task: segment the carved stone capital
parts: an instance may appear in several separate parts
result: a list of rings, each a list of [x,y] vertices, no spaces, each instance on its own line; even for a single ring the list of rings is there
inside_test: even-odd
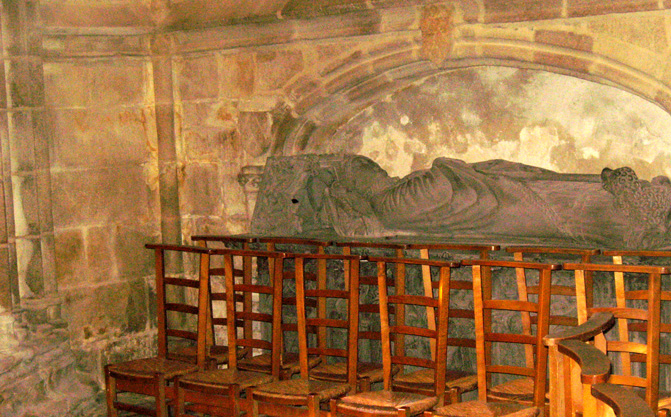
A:
[[[246,193],[253,193],[258,192],[260,183],[264,170],[264,166],[256,165],[249,165],[243,167],[237,177],[238,182],[243,188]]]

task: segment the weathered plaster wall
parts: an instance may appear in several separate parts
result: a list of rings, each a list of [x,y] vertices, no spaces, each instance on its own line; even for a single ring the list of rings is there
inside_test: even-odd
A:
[[[600,168],[611,163],[635,165],[643,178],[669,171],[666,127],[671,107],[671,22],[667,2],[613,1],[522,2],[512,10],[505,1],[449,2],[432,9],[419,2],[359,2],[348,8],[341,2],[327,2],[322,9],[302,1],[280,2],[268,8],[272,16],[232,25],[223,8],[185,15],[169,9],[169,2],[151,2],[157,8],[146,7],[146,2],[92,2],[80,0],[63,9],[57,1],[6,1],[2,3],[3,70],[0,132],[3,184],[2,206],[5,222],[0,222],[0,334],[0,387],[30,386],[37,399],[29,406],[16,397],[0,399],[2,415],[23,415],[35,404],[50,404],[51,397],[77,391],[53,382],[40,384],[27,377],[49,380],[49,375],[30,372],[49,359],[48,351],[63,359],[61,377],[82,376],[99,390],[102,363],[149,354],[153,341],[152,258],[142,243],[155,240],[186,241],[191,233],[234,233],[247,231],[250,212],[248,178],[237,176],[246,166],[263,164],[267,156],[333,149],[369,153],[386,151],[391,126],[405,134],[410,144],[400,164],[420,165],[433,158],[429,154],[466,151],[469,159],[491,158],[503,145],[477,153],[467,131],[452,132],[444,119],[433,132],[427,113],[421,127],[411,131],[419,117],[398,110],[429,113],[419,99],[431,102],[431,93],[445,98],[445,88],[455,88],[448,103],[466,102],[474,114],[458,113],[460,124],[485,120],[487,140],[503,136],[513,149],[527,139],[535,157],[567,170]],[[536,110],[534,123],[521,119],[487,88],[472,89],[474,81],[493,89],[502,75],[510,88],[526,88],[517,96],[548,105],[538,94],[557,85],[582,93],[574,96],[583,105],[587,94],[599,107],[570,115],[571,102],[559,113],[542,118],[540,109],[527,108],[527,116]],[[586,160],[540,155],[539,140],[579,138]],[[570,120],[585,114],[612,130],[615,145],[604,151],[608,138],[600,137],[596,153],[590,153],[588,121],[571,124]],[[62,402],[52,415],[76,415],[72,403]],[[602,106],[609,103],[623,111],[608,114]],[[544,81],[529,86],[525,73]],[[610,89],[593,86],[582,79],[608,84]],[[533,71],[510,73],[503,66]],[[615,127],[624,125],[631,138]],[[627,121],[604,119],[633,116]]]
[[[491,159],[506,159],[565,173],[599,174],[604,167],[614,168],[626,165],[634,169],[641,178],[650,179],[658,175],[671,176],[671,116],[661,107],[629,92],[614,87],[544,71],[491,66],[453,70],[421,80],[362,111],[337,130],[330,141],[323,143],[310,143],[307,149],[316,152],[351,152],[367,156],[376,161],[393,176],[403,176],[415,170],[427,168],[436,157],[444,156],[475,162]]]

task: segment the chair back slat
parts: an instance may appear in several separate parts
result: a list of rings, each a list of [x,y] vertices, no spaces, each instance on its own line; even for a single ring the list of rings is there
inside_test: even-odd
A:
[[[378,258],[372,257],[368,260],[376,263],[378,272],[378,291],[380,299],[380,310],[384,380],[384,388],[389,390],[392,386],[392,369],[394,365],[410,365],[432,369],[434,374],[433,395],[439,398],[440,405],[444,402],[447,353],[448,319],[451,270],[460,266],[459,262],[451,262],[420,259],[398,258]],[[439,283],[436,295],[431,284],[429,293],[405,294],[405,283],[397,279],[395,287],[395,294],[388,295],[387,274],[394,274],[398,269],[398,265],[403,265],[407,268],[414,266],[419,268],[430,267],[428,277],[435,276]],[[433,346],[430,358],[420,356],[415,352],[407,350],[408,342],[404,340],[408,336],[417,337],[428,341],[429,346]],[[409,322],[407,314],[410,308],[430,309],[432,314],[427,316],[427,321]],[[392,340],[396,346],[402,340],[405,351],[392,350]],[[397,314],[392,316],[389,308],[393,306]],[[402,316],[397,312],[402,307],[406,310]]]
[[[309,378],[309,355],[318,355],[323,363],[344,358],[347,371],[346,382],[353,386],[357,387],[358,335],[359,327],[359,272],[361,257],[352,255],[318,254],[295,254],[295,271],[298,337],[300,372],[302,378]],[[306,283],[305,272],[311,267],[317,269],[324,278],[314,283]],[[313,299],[315,307],[310,307],[307,300]],[[316,339],[308,336],[313,330],[317,335]],[[347,289],[345,274],[349,280]]]
[[[144,247],[154,250],[155,258],[157,313],[158,343],[158,357],[170,359],[180,357],[176,349],[183,348],[185,344],[172,339],[180,339],[186,342],[186,346],[192,346],[195,340],[196,355],[186,359],[195,362],[202,370],[206,365],[206,354],[208,342],[206,331],[209,318],[208,313],[208,305],[209,269],[213,251],[209,249],[196,246],[164,244],[148,244]],[[184,265],[197,267],[195,271],[185,270]],[[171,272],[168,272],[167,261],[169,255],[171,262]]]
[[[549,328],[549,319],[550,289],[553,271],[560,270],[562,265],[522,261],[468,260],[462,263],[472,266],[473,279],[478,379],[478,396],[481,401],[487,401],[489,391],[494,383],[493,374],[504,374],[528,377],[533,379],[533,405],[542,409],[545,403],[547,349],[543,344],[543,337],[547,335]],[[510,333],[509,328],[505,333],[497,330],[492,317],[502,314],[513,315],[518,314],[522,317],[536,317],[536,329],[523,325],[519,333]],[[492,282],[494,273],[497,278],[496,285],[502,288],[515,288],[515,281],[519,284],[522,277],[525,281],[535,275],[538,282],[539,291],[534,301],[528,298],[523,285],[517,285],[518,290],[516,295],[495,288]],[[521,364],[511,364],[510,357],[514,345],[523,346],[525,352],[531,352]],[[507,344],[499,350],[505,352],[506,358],[494,355],[493,344]],[[500,297],[495,299],[493,294],[506,294],[505,298]]]

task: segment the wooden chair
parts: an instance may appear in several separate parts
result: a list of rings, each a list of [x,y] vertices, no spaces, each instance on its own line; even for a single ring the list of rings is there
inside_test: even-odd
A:
[[[584,322],[595,312],[606,311],[612,312],[617,320],[617,334],[609,339],[602,337],[596,339],[596,346],[608,353],[612,360],[616,360],[616,372],[609,379],[610,383],[635,387],[645,390],[645,400],[649,407],[661,415],[667,415],[669,400],[665,399],[660,400],[659,385],[659,363],[670,360],[668,355],[660,355],[660,340],[664,332],[671,331],[671,326],[661,323],[661,307],[662,295],[661,286],[662,276],[671,273],[671,268],[658,266],[631,265],[577,264],[564,264],[564,269],[577,271],[576,289],[578,294],[578,311],[579,321]],[[594,290],[594,286],[590,287],[581,278],[586,271],[599,272],[599,278],[607,277],[612,285],[614,297],[609,306],[588,307],[585,300]],[[632,365],[637,362],[641,364],[638,371]],[[663,298],[669,297],[667,292]]]
[[[342,396],[355,389],[357,382],[356,372],[358,348],[357,344],[358,322],[358,275],[360,258],[356,256],[321,254],[294,254],[296,277],[296,290],[300,369],[300,377],[271,383],[254,388],[251,393],[253,405],[251,414],[255,417],[261,414],[273,416],[282,416],[286,415],[315,417],[320,414],[320,404],[325,404],[328,400]],[[310,369],[308,359],[310,355],[320,356],[322,363],[331,363],[330,359],[345,360],[347,372],[347,383],[342,383],[310,379]],[[311,282],[305,279],[306,264],[316,264],[324,260],[329,274],[322,287],[321,281]],[[337,272],[342,272],[340,265],[344,265],[346,260],[349,265],[350,287],[345,291],[344,280],[333,275]],[[316,299],[316,308],[310,308],[306,299]],[[315,337],[309,337],[309,328],[315,328]]]
[[[196,245],[213,249],[234,249],[249,250],[251,244],[256,241],[254,237],[241,235],[194,235],[190,238]],[[215,344],[215,339],[213,333],[212,314],[212,299],[210,302],[208,320],[207,346],[208,368],[213,368],[224,365],[228,363],[228,345]],[[251,283],[253,265],[252,267],[251,259],[245,258],[240,265],[234,266],[233,273],[235,277],[242,277],[246,283]],[[210,275],[224,277],[224,271],[223,264],[215,265],[216,261],[224,258],[216,257],[210,267]],[[186,357],[195,355],[192,348],[188,348],[179,353]],[[251,323],[245,323],[245,336],[250,337],[252,331]],[[247,355],[248,349],[242,348],[238,350],[238,358],[241,359]],[[245,296],[245,305],[248,310],[251,308],[251,297],[249,294]],[[226,297],[222,292],[219,297]]]
[[[224,262],[225,292],[211,292],[213,300],[224,301],[226,314],[225,319],[214,317],[215,323],[226,325],[229,350],[228,368],[201,371],[183,376],[177,379],[177,396],[176,417],[187,416],[186,410],[218,416],[239,416],[241,411],[251,411],[249,396],[246,392],[251,387],[278,380],[280,375],[281,308],[283,275],[283,266],[286,255],[279,252],[233,251],[223,253]],[[235,263],[252,263],[260,257],[273,259],[274,270],[265,285],[258,278],[255,283],[246,283],[244,278],[236,278],[233,272]],[[238,346],[251,350],[262,350],[269,353],[271,360],[271,372],[265,373],[239,370],[237,354]],[[270,297],[271,311],[263,313],[259,308],[252,308],[245,303],[248,295],[258,297]],[[263,339],[262,335],[246,334],[247,323],[255,326],[270,325],[270,340]],[[241,321],[246,325],[240,326],[235,325]]]
[[[611,362],[605,353],[595,347],[592,343],[595,337],[601,336],[615,325],[615,318],[611,312],[600,312],[592,315],[589,320],[581,325],[548,335],[543,339],[549,349],[550,399],[549,416],[553,417],[576,416],[574,415],[599,417],[610,415],[612,411],[616,416],[641,417],[653,417],[655,414],[642,398],[630,389],[607,382],[611,374]]]
[[[331,401],[331,413],[337,415],[344,415],[360,417],[372,415],[403,416],[414,416],[444,402],[447,349],[448,314],[450,283],[450,274],[452,269],[461,265],[457,262],[449,262],[415,259],[381,258],[371,257],[368,261],[377,263],[380,301],[383,365],[384,369],[384,386],[382,391],[374,391],[362,392]],[[435,298],[432,291],[429,296],[423,294],[413,295],[404,293],[388,294],[388,272],[399,263],[406,265],[428,266],[433,269],[438,277],[437,288],[439,294]],[[420,367],[418,381],[424,380],[424,372],[430,373],[433,384],[420,383],[409,387],[395,387],[392,382],[394,365],[401,367],[407,366]],[[403,340],[412,337],[414,343],[419,339],[430,341],[426,344],[428,352],[410,351],[408,340]],[[424,312],[427,307],[433,309],[438,320],[433,329],[430,328]],[[392,339],[396,343],[404,341],[405,351],[401,352],[392,348]],[[412,312],[417,318],[414,323],[409,323],[407,319]],[[404,315],[398,314],[398,306],[403,306],[406,310]],[[430,348],[431,342],[436,343],[433,355]],[[393,318],[390,313],[392,306],[397,311]],[[413,379],[408,375],[407,380]]]
[[[154,250],[155,254],[157,310],[158,350],[157,356],[106,365],[104,370],[105,376],[108,416],[113,417],[118,415],[118,409],[141,414],[162,417],[169,415],[167,409],[170,402],[176,398],[173,380],[177,377],[203,369],[206,365],[206,338],[209,272],[209,267],[212,250],[205,248],[190,246],[147,244],[147,248]],[[195,277],[181,277],[174,273],[167,273],[166,258],[170,253],[178,257],[185,256],[186,260],[196,258],[199,274]],[[175,360],[172,354],[176,348],[195,343],[196,356],[189,362]],[[154,398],[154,407],[135,401],[127,401],[118,396],[119,390]]]
[[[280,379],[285,380],[300,372],[299,356],[297,350],[289,348],[297,341],[298,328],[296,321],[296,297],[291,292],[291,287],[295,286],[295,269],[292,265],[293,258],[288,257],[283,269],[283,281],[290,281],[293,285],[284,285],[285,289],[282,299],[282,323],[281,340],[282,352],[280,356]],[[263,245],[259,248],[267,251],[282,251],[286,253],[312,253],[325,254],[325,248],[331,244],[327,241],[295,237],[255,237],[254,242]],[[271,357],[268,353],[244,358],[238,361],[238,369],[267,373],[271,373]],[[324,286],[326,277],[326,259],[319,259],[316,263],[315,271],[304,271],[304,276],[306,280],[315,282],[319,281],[320,285]],[[309,368],[312,368],[320,363],[320,357],[311,355],[308,359]],[[273,259],[269,258],[267,262],[267,270],[269,275],[274,268]],[[265,268],[266,266],[257,265],[257,268]],[[311,300],[306,301],[310,304]]]
[[[548,332],[550,288],[553,271],[561,269],[561,265],[539,263],[491,260],[463,260],[463,264],[472,266],[473,278],[478,384],[478,401],[467,401],[438,408],[432,413],[439,416],[459,417],[468,416],[535,416],[542,412],[545,402],[547,367],[547,350],[541,341]],[[492,386],[498,385],[493,376],[502,376],[527,377],[533,379],[534,393],[532,402],[520,401],[512,396],[503,400],[496,398],[492,399],[489,394]],[[535,301],[519,299],[519,294],[514,295],[510,290],[515,288],[516,272],[518,268],[524,268],[526,272],[534,271],[538,277],[539,293]],[[521,321],[515,313],[520,315],[529,313],[536,316],[535,333],[527,333],[521,328]],[[528,367],[524,358],[524,350],[526,345],[532,345],[534,352],[534,366]],[[499,330],[499,326],[505,323],[520,323],[518,333],[512,333],[510,328]],[[497,285],[496,292],[507,295],[506,299],[493,299],[493,290],[492,286],[494,271]],[[499,345],[498,355],[494,354],[494,344]],[[516,355],[515,345],[522,350]]]
[[[671,302],[671,289],[663,280],[661,298],[661,328],[659,364],[660,395],[659,408],[671,410],[671,343],[669,338],[671,331]],[[639,264],[646,265],[671,266],[671,250],[604,250],[601,254],[612,258],[612,262],[617,265],[626,264]],[[623,274],[618,272],[613,275],[616,281],[616,294],[622,299],[623,279]],[[638,355],[629,355],[623,354],[624,367],[632,363],[640,363],[644,358]],[[618,319],[618,327],[625,328],[626,322]]]
[[[512,253],[515,261],[558,262],[563,262],[574,259],[582,263],[590,263],[594,256],[599,255],[600,250],[594,249],[528,246],[514,246],[506,248],[506,252]],[[554,281],[551,285],[550,314],[549,323],[552,329],[559,329],[566,326],[575,326],[579,323],[576,314],[576,302],[575,281],[559,283],[559,274],[556,274]],[[534,391],[533,380],[529,378],[520,378],[491,388],[490,398],[505,400],[512,396],[517,399],[528,402],[532,401]],[[530,295],[537,295],[539,290],[538,285],[528,285],[524,269],[520,268],[516,271],[517,277],[517,287],[521,301],[527,300]],[[535,325],[534,318],[529,314],[523,312],[521,316],[524,333],[530,334],[532,325]],[[528,368],[533,366],[534,359],[533,347],[527,344],[525,354]],[[584,279],[591,283],[592,272],[587,272]],[[592,300],[588,299],[587,304],[592,306]]]
[[[358,391],[370,391],[371,384],[382,383],[384,376],[382,363],[380,355],[374,360],[377,351],[381,352],[380,345],[381,341],[379,300],[377,276],[377,267],[374,263],[366,262],[359,266],[363,269],[359,271],[359,311],[360,315],[359,322],[360,328],[358,333],[360,358],[365,350],[369,356],[364,360],[359,358],[357,370]],[[398,258],[403,258],[406,245],[386,242],[382,239],[334,241],[331,245],[342,248],[343,254],[348,255],[372,256],[376,253],[392,254],[391,256]],[[311,378],[329,381],[344,381],[346,370],[340,363],[335,365],[319,366],[311,372]],[[401,292],[405,291],[405,265],[399,262],[394,272],[394,278],[388,279],[388,285],[392,287],[399,286]],[[403,350],[402,343],[400,339],[396,345],[397,349]],[[346,268],[345,281],[349,282],[348,268]],[[392,372],[396,373],[400,368],[394,366]],[[403,308],[399,308],[399,314],[403,314]]]
[[[420,259],[444,259],[446,254],[450,259],[490,259],[492,253],[500,250],[500,245],[483,245],[469,244],[416,242],[407,244],[407,251],[417,250]],[[451,367],[447,370],[446,379],[446,395],[450,403],[462,402],[462,394],[477,389],[477,376],[475,372]],[[472,354],[475,358],[475,339],[471,337],[456,337],[448,333],[448,355],[451,349],[472,349]],[[455,305],[453,297],[453,302],[450,306],[450,320],[465,320],[469,322],[474,322],[474,311],[470,308]],[[472,293],[472,282],[470,278],[466,280],[458,280],[452,277],[450,286],[450,290],[458,290]],[[422,266],[422,280],[425,294],[429,294],[435,282],[432,282],[429,267]],[[427,308],[427,316],[433,319],[433,311]],[[395,379],[395,384],[403,383],[403,377]],[[431,319],[429,323],[435,323]],[[426,383],[432,382],[427,380]],[[467,272],[464,268],[463,272]]]

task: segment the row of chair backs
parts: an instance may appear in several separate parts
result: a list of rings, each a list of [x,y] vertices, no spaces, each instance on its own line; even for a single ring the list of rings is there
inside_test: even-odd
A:
[[[193,237],[202,247],[186,247],[174,245],[146,245],[155,251],[156,261],[159,340],[158,358],[189,360],[201,369],[211,366],[214,361],[241,368],[254,357],[253,351],[267,351],[266,371],[278,378],[292,374],[284,369],[286,331],[298,332],[298,370],[304,378],[309,375],[314,357],[325,363],[335,357],[346,363],[346,382],[357,386],[358,343],[362,335],[381,340],[385,388],[403,389],[403,384],[393,385],[395,371],[408,365],[427,367],[433,374],[433,391],[422,391],[442,399],[446,390],[445,373],[448,346],[476,347],[479,393],[480,399],[507,399],[499,392],[495,393],[492,374],[507,374],[533,380],[531,403],[541,407],[545,401],[546,370],[547,351],[539,341],[548,333],[550,324],[573,325],[574,321],[564,318],[554,318],[550,312],[551,296],[576,296],[579,322],[584,323],[590,315],[606,311],[614,312],[619,321],[619,340],[607,342],[605,337],[597,337],[597,346],[606,351],[618,351],[623,359],[623,376],[611,375],[611,381],[646,388],[646,402],[655,410],[658,404],[659,331],[665,329],[660,320],[661,301],[671,298],[660,290],[661,275],[670,273],[666,268],[590,264],[595,251],[565,250],[559,254],[580,257],[580,263],[563,265],[565,269],[575,271],[576,286],[552,286],[552,273],[562,267],[556,264],[524,261],[524,253],[534,253],[534,249],[512,248],[516,261],[486,260],[497,247],[466,245],[419,245],[392,243],[379,246],[395,250],[396,258],[372,257],[368,261],[377,265],[377,277],[360,276],[361,258],[357,256],[325,254],[327,243],[320,241],[245,238],[244,237]],[[617,306],[594,308],[591,290],[594,273],[613,273],[616,281]],[[478,259],[463,260],[473,271],[472,283],[452,279],[451,272],[460,263],[431,260],[430,250],[454,250],[475,253]],[[192,278],[168,276],[165,266],[165,253],[171,251],[198,257],[198,270]],[[493,283],[493,269],[513,271],[515,294],[505,299],[493,299]],[[524,364],[494,363],[498,346],[505,343],[524,346]],[[455,317],[475,320],[476,340],[448,336],[449,323]],[[497,314],[518,314],[522,327],[518,334],[500,333],[496,327]],[[409,266],[421,268],[424,294],[406,294],[406,270]],[[473,290],[473,311],[449,307],[451,290]],[[405,348],[409,336],[430,339],[428,356],[411,358]],[[358,296],[361,285],[376,282],[381,302],[379,306],[362,304]],[[360,312],[380,314],[380,332],[359,331]],[[408,304],[419,307],[428,318],[422,330],[414,329],[407,320]],[[648,275],[649,287],[625,290],[624,279],[631,273]],[[312,254],[289,254],[277,250],[280,243],[310,246]],[[267,296],[270,311],[253,311],[252,299]],[[227,356],[217,359],[216,338],[226,334]],[[168,302],[169,287],[184,288],[181,302]],[[646,378],[635,377],[630,364],[644,361]],[[169,340],[184,338],[190,342],[190,347],[171,350]],[[261,263],[268,266],[268,283],[258,283],[258,267]],[[626,337],[631,332],[646,332],[647,343],[636,343]],[[235,244],[244,249],[213,249],[205,246],[217,241],[226,245]],[[348,254],[365,244],[340,243],[344,253]],[[295,310],[296,321],[290,324],[284,320],[286,308]],[[251,242],[263,242],[270,251],[249,250]],[[403,250],[419,250],[420,258],[402,258]],[[295,280],[295,297],[287,293],[286,280]],[[617,261],[631,253],[602,252]],[[261,337],[253,331],[259,323],[270,330]],[[195,323],[195,329],[172,328],[171,324]],[[331,303],[344,315],[334,319]],[[326,268],[329,261],[342,263],[340,268]],[[174,319],[177,314],[188,314],[192,319]],[[345,276],[336,279],[332,275],[337,269]],[[344,337],[328,337],[340,333]],[[168,398],[174,395],[168,388]]]

